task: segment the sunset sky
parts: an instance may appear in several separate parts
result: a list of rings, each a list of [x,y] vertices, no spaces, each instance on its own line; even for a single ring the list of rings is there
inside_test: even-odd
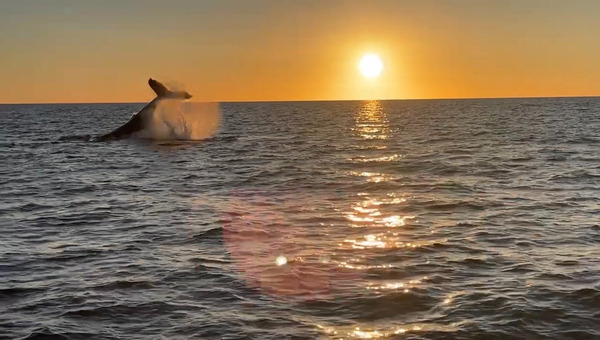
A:
[[[532,0],[362,1],[344,0],[98,0],[15,0],[0,1],[0,103],[55,102],[133,102],[150,100],[154,95],[146,83],[148,76],[183,87],[201,101],[315,100],[380,98],[385,99],[600,95],[600,0]],[[379,77],[368,79],[359,72],[358,63],[367,52],[377,54],[385,66]]]

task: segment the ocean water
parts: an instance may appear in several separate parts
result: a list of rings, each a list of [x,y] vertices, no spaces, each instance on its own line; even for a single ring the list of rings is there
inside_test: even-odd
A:
[[[123,123],[145,104],[0,105],[0,339],[343,339],[600,339],[600,98],[544,99],[239,103],[220,103],[222,121],[217,135],[204,141],[159,141],[136,139],[96,142],[69,136],[104,134]]]

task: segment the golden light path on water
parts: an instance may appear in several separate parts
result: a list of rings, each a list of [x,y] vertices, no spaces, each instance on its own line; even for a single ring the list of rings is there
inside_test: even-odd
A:
[[[385,271],[397,268],[398,264],[390,263],[370,263],[362,256],[361,251],[391,250],[408,251],[424,246],[445,242],[445,239],[416,241],[407,238],[404,228],[412,221],[417,221],[417,216],[397,213],[402,209],[398,209],[412,198],[401,192],[389,192],[384,195],[379,192],[357,192],[355,201],[343,213],[349,225],[355,232],[349,232],[346,238],[338,242],[337,249],[356,252],[355,258],[350,255],[344,260],[337,263],[339,267],[355,271],[378,270]],[[380,101],[370,101],[362,104],[361,108],[355,118],[356,123],[352,131],[360,143],[368,145],[361,155],[349,158],[350,161],[359,166],[369,166],[369,170],[361,171],[349,171],[348,175],[364,179],[367,184],[379,184],[396,181],[397,177],[384,171],[391,163],[402,159],[402,155],[392,152],[386,152],[387,148],[386,142],[393,134],[389,127],[387,115]],[[399,325],[393,321],[375,324],[361,323],[351,326],[317,325],[318,329],[329,337],[337,339],[371,339],[393,337],[407,333],[417,333],[429,330],[448,331],[455,329],[455,325],[423,324],[409,324]],[[362,280],[366,282],[362,287],[368,292],[379,294],[385,291],[391,291],[403,294],[409,294],[411,290],[425,285],[429,278],[423,276],[401,280]],[[451,296],[442,302],[448,305],[452,300]]]
[[[354,327],[350,326],[342,327],[330,327],[322,325],[317,325],[317,328],[330,337],[336,339],[367,339],[390,338],[395,338],[395,336],[403,335],[409,333],[423,333],[429,331],[439,331],[452,332],[457,330],[462,323],[456,323],[449,325],[444,325],[429,323],[420,323],[418,324],[408,324],[395,326],[391,326],[387,328],[369,327]]]
[[[386,141],[395,135],[389,126],[386,112],[379,101],[363,102],[355,117],[355,124],[350,132],[357,143],[350,148],[358,152],[345,159],[355,170],[342,172],[359,190],[348,192],[350,203],[346,200],[343,206],[335,208],[338,224],[320,224],[327,237],[317,234],[308,226],[293,221],[301,217],[310,220],[315,216],[314,210],[325,208],[315,204],[315,197],[307,196],[282,197],[258,192],[241,192],[234,194],[230,207],[233,213],[225,217],[223,239],[229,251],[237,273],[249,286],[259,288],[262,292],[284,300],[325,300],[343,296],[350,300],[366,300],[399,294],[410,300],[414,290],[426,290],[430,277],[404,272],[403,263],[393,260],[394,256],[371,256],[380,252],[413,252],[422,247],[445,243],[445,239],[419,238],[412,231],[413,223],[418,223],[418,216],[402,213],[403,208],[413,197],[399,189],[397,176],[392,175],[393,164],[403,158],[394,150],[389,150]],[[447,325],[410,323],[404,324],[383,318],[381,322],[373,323],[359,322],[353,325],[324,324],[313,320],[305,320],[326,337],[368,339],[394,336],[400,334],[453,328]],[[448,296],[438,304],[447,305],[452,303],[454,297]],[[403,273],[401,279],[388,274],[399,271]],[[282,198],[289,204],[280,205]],[[372,270],[380,273],[374,276]]]
[[[404,241],[398,235],[389,231],[383,232],[368,232],[381,227],[396,228],[404,226],[408,220],[416,219],[416,216],[408,215],[390,214],[382,211],[381,206],[393,207],[406,202],[407,198],[393,192],[380,199],[368,192],[362,192],[357,194],[358,199],[344,215],[353,227],[367,229],[362,235],[352,238],[345,239],[339,246],[345,248],[363,249],[370,248],[399,248],[411,245]],[[384,150],[388,148],[385,142],[390,137],[391,133],[387,116],[380,101],[369,101],[363,103],[355,118],[355,126],[352,130],[354,134],[359,140],[371,142],[369,146],[377,150]],[[392,162],[402,157],[397,154],[386,154],[367,152],[364,154],[351,160],[355,163]],[[364,177],[367,183],[382,183],[395,180],[395,177],[384,172],[366,171],[350,171],[350,176]]]

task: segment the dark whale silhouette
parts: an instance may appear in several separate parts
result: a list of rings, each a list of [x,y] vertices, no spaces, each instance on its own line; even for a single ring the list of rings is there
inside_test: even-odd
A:
[[[160,100],[167,99],[188,99],[193,96],[183,90],[177,92],[168,90],[164,85],[151,78],[148,81],[149,86],[153,89],[157,96],[140,111],[131,117],[129,121],[120,127],[109,133],[99,137],[98,140],[101,141],[126,138],[139,131],[143,130],[146,126],[148,120],[151,116]]]

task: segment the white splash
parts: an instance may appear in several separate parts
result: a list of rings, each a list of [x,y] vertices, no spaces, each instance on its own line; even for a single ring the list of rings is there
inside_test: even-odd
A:
[[[215,135],[219,127],[220,119],[220,111],[218,103],[205,103],[189,102],[177,99],[164,99],[157,101],[155,108],[151,114],[144,117],[146,128],[135,135],[140,138],[144,138],[170,140],[200,140],[212,137]]]

